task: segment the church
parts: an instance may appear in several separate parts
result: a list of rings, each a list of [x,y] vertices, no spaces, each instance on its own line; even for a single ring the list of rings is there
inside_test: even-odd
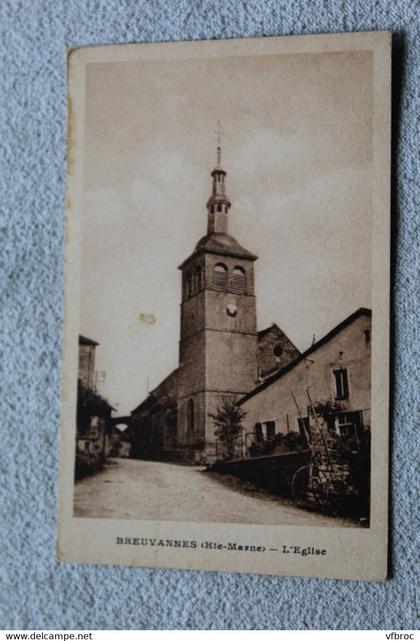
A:
[[[214,415],[225,400],[233,401],[245,410],[244,432],[245,454],[247,445],[275,439],[276,435],[304,431],[311,423],[307,394],[309,387],[316,393],[316,401],[335,403],[339,409],[333,428],[337,434],[358,434],[370,428],[371,311],[364,308],[355,311],[302,354],[276,323],[258,331],[254,279],[257,256],[229,234],[229,213],[231,202],[227,194],[226,173],[221,164],[221,150],[218,146],[216,166],[212,172],[211,194],[207,202],[207,233],[197,243],[194,250],[179,266],[182,276],[179,364],[131,413],[130,430],[133,437],[132,455],[136,457],[194,464],[213,463],[223,453],[215,434]]]
[[[210,462],[217,457],[217,445],[214,433],[215,428],[210,413],[215,413],[224,399],[239,400],[256,387],[266,377],[281,369],[301,353],[276,324],[257,332],[256,323],[256,294],[254,284],[254,266],[258,257],[238,242],[229,232],[229,213],[231,202],[227,194],[226,173],[221,164],[221,146],[217,150],[217,163],[211,174],[211,193],[207,203],[207,233],[197,243],[194,250],[179,267],[182,277],[179,365],[132,413],[131,429],[136,441],[135,449],[136,455],[167,460],[176,460],[188,462]]]

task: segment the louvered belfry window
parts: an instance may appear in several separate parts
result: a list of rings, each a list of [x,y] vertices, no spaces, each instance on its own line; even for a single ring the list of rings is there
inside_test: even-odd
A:
[[[245,270],[240,267],[235,267],[233,271],[232,280],[232,292],[237,294],[241,294],[245,293],[246,287],[246,277]]]
[[[214,285],[215,289],[222,290],[226,289],[227,277],[227,267],[221,263],[217,263],[214,268]]]
[[[186,293],[187,297],[191,297],[193,293],[193,276],[191,273],[187,275],[186,280]]]
[[[203,287],[203,272],[201,266],[197,266],[195,273],[196,285],[196,291],[200,291]]]

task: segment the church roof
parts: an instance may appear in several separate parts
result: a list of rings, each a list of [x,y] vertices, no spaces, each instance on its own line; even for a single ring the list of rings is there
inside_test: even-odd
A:
[[[169,405],[176,402],[176,398],[178,389],[178,382],[179,368],[176,368],[157,385],[153,390],[149,392],[147,397],[137,406],[132,410],[131,415],[149,409],[157,403],[164,405]]]
[[[274,332],[280,334],[284,334],[277,324],[276,323],[272,323],[271,325],[264,329],[257,332],[257,339],[259,340],[263,338],[266,334],[270,332]]]
[[[226,233],[221,233],[213,232],[202,237],[198,242],[192,255],[183,262],[180,266],[180,268],[184,267],[193,257],[199,254],[207,252],[222,255],[228,255],[236,257],[247,258],[253,261],[257,259],[257,256],[247,250],[238,243],[234,237]]]

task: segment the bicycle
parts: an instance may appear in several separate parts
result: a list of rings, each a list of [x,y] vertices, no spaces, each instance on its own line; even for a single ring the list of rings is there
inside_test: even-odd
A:
[[[299,468],[292,477],[291,486],[291,495],[296,504],[303,506],[307,506],[315,503],[320,509],[335,513],[339,513],[347,497],[346,492],[347,485],[344,474],[330,468],[322,467],[315,461],[311,461],[310,463]]]

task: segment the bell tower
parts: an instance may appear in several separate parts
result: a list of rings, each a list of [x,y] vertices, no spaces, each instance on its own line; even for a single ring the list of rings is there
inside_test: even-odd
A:
[[[214,413],[225,398],[234,399],[239,398],[252,389],[257,381],[256,330],[256,302],[254,288],[254,261],[258,258],[239,244],[228,232],[228,219],[231,203],[226,193],[226,173],[221,164],[220,139],[217,151],[217,163],[212,173],[212,191],[207,203],[207,234],[199,240],[193,252],[179,267],[182,273],[181,331],[179,351],[177,442],[179,446],[191,451],[193,460],[213,460],[216,454],[215,428],[209,412]]]

